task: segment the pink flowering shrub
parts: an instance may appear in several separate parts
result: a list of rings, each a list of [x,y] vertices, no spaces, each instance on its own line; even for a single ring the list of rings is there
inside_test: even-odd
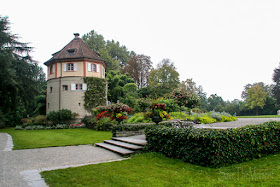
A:
[[[180,107],[185,106],[189,108],[193,108],[197,106],[199,102],[199,97],[194,93],[192,93],[186,90],[182,89],[177,89],[172,92],[171,97]]]

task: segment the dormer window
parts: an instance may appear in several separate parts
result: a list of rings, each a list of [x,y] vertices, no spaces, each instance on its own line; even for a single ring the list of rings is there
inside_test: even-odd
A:
[[[72,56],[75,54],[75,49],[69,49],[67,50],[69,55]]]

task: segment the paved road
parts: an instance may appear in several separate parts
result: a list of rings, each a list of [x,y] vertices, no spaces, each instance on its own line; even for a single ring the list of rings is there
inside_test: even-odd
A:
[[[236,121],[228,122],[222,122],[216,123],[209,125],[205,124],[202,126],[206,127],[221,128],[233,128],[240,127],[248,125],[255,125],[270,121],[280,121],[280,118],[240,118]]]
[[[87,165],[91,163],[97,163],[110,161],[123,159],[123,157],[111,152],[101,148],[88,145],[57,147],[35,149],[31,149],[8,151],[4,151],[8,137],[6,133],[0,133],[0,187],[6,187],[45,186],[41,181],[26,181],[30,174],[36,175],[38,172],[38,170],[55,169],[72,166]]]

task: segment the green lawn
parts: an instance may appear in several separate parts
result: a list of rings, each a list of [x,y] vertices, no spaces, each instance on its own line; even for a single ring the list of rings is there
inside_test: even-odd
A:
[[[237,118],[280,118],[280,115],[259,115],[257,116],[237,116]]]
[[[183,162],[179,160],[171,159],[155,153],[146,153],[133,156],[132,159],[118,162],[105,163],[65,169],[41,172],[42,176],[46,181],[49,186],[132,186],[279,186],[280,178],[280,154],[273,155],[250,161],[243,163],[216,169],[198,166]]]
[[[19,149],[40,148],[44,147],[65,146],[74,145],[89,144],[93,144],[107,139],[111,139],[113,133],[102,131],[96,131],[84,128],[70,129],[63,129],[41,130],[14,130],[14,128],[7,128],[3,129],[0,129],[0,133],[2,132],[10,134],[12,136],[14,145],[14,149]]]

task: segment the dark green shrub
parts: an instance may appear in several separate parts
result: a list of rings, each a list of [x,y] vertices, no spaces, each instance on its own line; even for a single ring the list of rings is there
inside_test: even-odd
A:
[[[82,122],[86,124],[86,128],[93,129],[94,130],[97,123],[96,117],[94,116],[85,116],[82,120]]]
[[[60,114],[61,120],[66,121],[67,120],[71,120],[72,118],[72,114],[71,110],[66,109],[62,109],[60,112]],[[58,112],[59,114],[59,111]]]
[[[34,121],[35,126],[36,125],[40,125],[45,126],[46,124],[46,116],[42,115],[37,115],[39,116],[34,117],[32,121]]]
[[[110,118],[108,117],[104,117],[102,118],[99,120],[98,120],[96,125],[94,129],[94,130],[109,131],[110,131],[112,127],[114,124],[112,123]]]
[[[151,151],[160,152],[166,155],[166,156],[180,159],[184,161],[199,165],[213,167],[218,167],[236,163],[240,163],[255,158],[261,157],[262,155],[276,153],[280,151],[280,122],[269,122],[259,125],[252,125],[234,129],[182,129],[163,126],[148,126],[145,131],[147,143],[145,149]]]
[[[53,124],[55,124],[59,123],[60,119],[60,117],[59,112],[55,111],[50,111],[47,116],[46,119],[53,122]]]
[[[56,124],[60,122],[60,121],[64,121],[71,120],[72,118],[72,114],[71,110],[65,109],[63,109],[59,111],[52,111],[48,113],[50,114],[48,114],[46,119],[52,121],[54,125],[55,124]]]
[[[103,117],[98,120],[97,121],[95,116],[85,116],[82,120],[83,123],[85,123],[86,127],[87,128],[95,130],[108,131],[110,131],[112,126],[114,125],[112,121],[111,123],[111,119],[107,117]]]

